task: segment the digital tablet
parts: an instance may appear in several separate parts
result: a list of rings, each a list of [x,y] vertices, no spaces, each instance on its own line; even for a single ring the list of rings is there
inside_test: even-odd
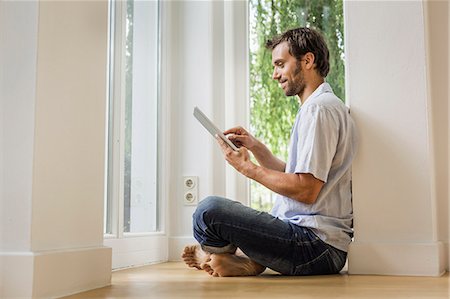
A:
[[[216,134],[230,146],[233,150],[238,151],[238,148],[219,130],[201,110],[197,107],[194,108],[194,112],[193,114],[197,119],[203,126],[206,129],[215,137]]]

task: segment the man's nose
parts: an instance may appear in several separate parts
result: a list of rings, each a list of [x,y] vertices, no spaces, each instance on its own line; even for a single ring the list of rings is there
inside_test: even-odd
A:
[[[278,73],[276,68],[275,67],[272,77],[274,80],[278,80],[280,78],[280,74]]]

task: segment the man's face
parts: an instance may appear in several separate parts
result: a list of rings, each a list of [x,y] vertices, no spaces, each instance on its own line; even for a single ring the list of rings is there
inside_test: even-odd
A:
[[[302,95],[306,85],[302,69],[301,62],[303,61],[297,59],[289,53],[289,47],[287,42],[282,42],[275,47],[272,52],[272,63],[274,67],[273,78],[279,82],[286,96]]]

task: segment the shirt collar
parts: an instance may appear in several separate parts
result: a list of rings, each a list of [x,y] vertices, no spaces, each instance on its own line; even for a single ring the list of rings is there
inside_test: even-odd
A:
[[[316,88],[316,90],[307,98],[302,106],[309,102],[313,99],[324,93],[331,92],[332,94],[333,90],[329,84],[330,83],[324,82]]]

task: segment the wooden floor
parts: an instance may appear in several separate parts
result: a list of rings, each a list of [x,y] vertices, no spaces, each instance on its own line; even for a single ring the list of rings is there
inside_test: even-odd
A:
[[[214,278],[201,271],[186,268],[183,263],[166,263],[113,272],[111,286],[71,296],[64,298],[157,298],[161,299],[170,298],[206,298],[210,299],[219,298],[272,298],[312,298],[316,299],[327,298],[375,298],[379,299],[390,298],[449,298],[449,274],[438,278],[426,277],[364,276],[343,274],[328,276],[294,277],[284,277],[268,271],[257,277],[234,278]]]

